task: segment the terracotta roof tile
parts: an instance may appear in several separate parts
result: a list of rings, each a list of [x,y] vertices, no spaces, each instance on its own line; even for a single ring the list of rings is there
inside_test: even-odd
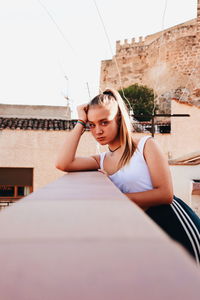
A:
[[[74,129],[73,128],[78,120],[72,120],[52,119],[43,119],[29,118],[31,119],[25,118],[6,118],[0,117],[0,130],[6,129],[17,130],[50,130],[54,131]]]

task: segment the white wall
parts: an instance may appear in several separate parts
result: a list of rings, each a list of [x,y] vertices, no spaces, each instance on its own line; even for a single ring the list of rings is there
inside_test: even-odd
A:
[[[191,197],[192,201],[192,205],[191,205],[194,210],[198,215],[200,218],[200,195],[192,195]]]
[[[189,165],[185,166],[179,165],[173,165],[175,166],[170,166],[172,177],[174,189],[174,194],[178,197],[185,201],[188,205],[192,206],[191,199],[191,180],[196,179],[200,179],[200,165]]]

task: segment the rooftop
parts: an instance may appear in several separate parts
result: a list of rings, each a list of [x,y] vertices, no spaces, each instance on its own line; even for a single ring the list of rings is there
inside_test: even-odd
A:
[[[196,151],[180,157],[178,158],[169,160],[169,164],[172,165],[199,165],[200,163],[200,151]]]
[[[45,118],[41,119],[35,118],[8,118],[0,117],[0,130],[4,129],[21,130],[65,130],[72,129],[76,123],[78,121],[76,120],[69,120]]]

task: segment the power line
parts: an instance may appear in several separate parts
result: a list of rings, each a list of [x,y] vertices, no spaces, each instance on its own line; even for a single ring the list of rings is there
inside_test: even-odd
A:
[[[112,48],[109,36],[104,22],[103,18],[99,9],[95,0],[93,0],[95,6],[99,16],[101,23],[103,27],[104,32],[106,36],[106,40],[107,39],[111,54],[114,59],[114,60],[116,67],[119,78],[120,84],[120,88],[122,91],[123,96],[126,100],[129,106],[130,111],[132,109],[131,105],[129,101],[126,97],[124,93],[123,85],[122,84],[122,80],[118,64],[116,57],[113,52],[112,49]]]
[[[88,92],[89,98],[90,100],[91,98],[90,91],[88,82],[86,82]]]
[[[66,43],[74,53],[76,53],[75,50],[72,46],[68,39],[67,39],[65,35],[57,23],[52,15],[44,4],[41,0],[38,0],[39,3],[43,8],[49,17],[56,27],[58,31]]]
[[[38,0],[38,2],[42,7],[45,11],[53,23],[56,27],[58,31],[67,45],[68,46],[79,61],[79,65],[81,65],[83,63],[79,56],[75,50],[74,48],[66,37],[62,30],[58,24],[53,16],[52,12],[51,14],[50,12],[46,5],[40,0]],[[80,68],[81,73],[83,74],[83,69],[86,69],[84,68]],[[89,81],[85,78],[87,78],[84,73],[83,77],[87,80],[84,81]]]
[[[161,32],[160,42],[158,48],[158,56],[157,61],[159,64],[160,54],[160,48],[163,41],[164,33],[164,27],[166,12],[167,10],[168,0],[165,0],[164,10],[163,13],[162,17],[161,30],[162,34]],[[152,114],[155,114],[156,105],[155,100],[156,93],[155,90],[157,89],[158,83],[158,74],[157,74],[154,86],[154,104],[152,112]]]

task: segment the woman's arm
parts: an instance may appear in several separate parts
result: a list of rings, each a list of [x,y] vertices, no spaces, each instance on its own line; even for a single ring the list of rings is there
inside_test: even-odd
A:
[[[144,191],[145,192],[130,193],[126,194],[128,198],[133,201],[143,209],[145,210],[150,207],[163,204],[170,204],[173,199],[173,192],[171,176],[167,160],[164,156],[162,152],[156,143],[153,139],[147,139],[144,149],[144,156],[149,169],[150,174],[152,182],[153,188],[152,190]]]
[[[100,156],[96,155],[89,157],[75,157],[76,152],[83,130],[83,125],[79,123],[78,122],[72,131],[68,132],[67,132],[65,140],[59,151],[58,156],[56,162],[56,168],[63,171],[70,171],[91,170],[97,170],[99,167],[99,157]],[[79,119],[80,119],[86,122],[87,120],[87,106],[86,104],[84,105],[78,106],[77,110]]]

